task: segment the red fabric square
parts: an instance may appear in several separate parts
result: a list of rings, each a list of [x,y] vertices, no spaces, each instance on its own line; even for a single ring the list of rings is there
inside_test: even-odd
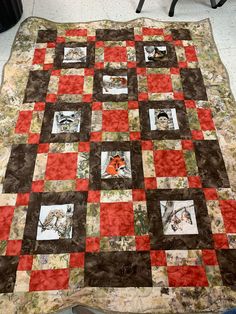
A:
[[[126,41],[126,47],[135,47],[135,42],[133,41]]]
[[[183,153],[182,151],[172,150],[161,150],[159,151],[154,151],[154,158],[156,174],[157,177],[183,177],[187,176],[186,168]]]
[[[102,41],[97,41],[95,45],[96,48],[100,48],[104,47],[104,42]]]
[[[150,239],[148,235],[145,235],[141,236],[137,236],[135,237],[136,245],[136,250],[139,251],[149,251],[150,249]]]
[[[136,72],[137,72],[138,75],[146,76],[147,73],[146,68],[137,68]]]
[[[61,180],[74,179],[76,178],[77,162],[77,153],[50,153],[48,156],[46,171],[46,180]]]
[[[94,69],[104,69],[104,62],[96,62],[94,67],[96,68]]]
[[[148,93],[146,93],[142,92],[144,93],[139,93],[138,96],[138,100],[141,101],[147,101],[148,99]]]
[[[89,152],[90,150],[90,142],[80,142],[78,146],[78,151],[81,152]]]
[[[43,192],[44,190],[44,180],[40,180],[36,181],[33,181],[32,184],[31,188],[32,192]]]
[[[56,102],[57,99],[57,95],[55,94],[48,94],[46,97],[46,102]]]
[[[156,178],[144,178],[145,185],[145,189],[149,189],[153,190],[151,189],[156,189],[157,187],[157,182]]]
[[[190,176],[189,178],[188,176],[188,181],[190,189],[191,188],[201,188],[202,186],[201,181],[199,176]]]
[[[51,64],[44,64],[43,66],[43,70],[48,70],[53,68],[53,64],[49,63]]]
[[[55,48],[56,44],[53,42],[48,42],[47,44],[47,48]]]
[[[20,193],[17,195],[16,204],[17,206],[28,205],[29,199],[30,194],[28,193]]]
[[[201,287],[208,286],[208,282],[204,267],[198,266],[168,266],[167,269],[169,282],[169,286],[172,287]]]
[[[206,109],[198,108],[197,111],[200,124],[203,131],[208,130],[215,130],[214,122],[213,122],[212,118],[212,114],[210,109]]]
[[[33,112],[32,110],[29,110],[25,111],[20,111],[18,117],[18,118],[15,129],[15,133],[20,133],[18,134],[24,133],[28,133],[30,128],[32,117]]]
[[[193,150],[194,149],[193,142],[190,140],[183,140],[181,141],[182,147],[182,149],[185,150]]]
[[[204,188],[203,191],[205,195],[206,200],[217,200],[218,198],[218,196],[217,192],[215,188]]]
[[[196,62],[198,61],[196,53],[195,48],[194,46],[186,46],[185,48],[184,46],[186,58],[188,62]]]
[[[219,201],[221,210],[223,217],[226,233],[236,233],[236,218],[235,220],[236,214],[236,201],[234,200],[221,200]]]
[[[143,141],[141,142],[142,150],[153,150],[153,142],[151,141]]]
[[[140,140],[141,139],[141,135],[140,132],[130,132],[130,140],[133,141]]]
[[[135,35],[134,38],[135,36],[135,41],[143,41],[143,36],[141,35]]]
[[[71,253],[70,256],[70,267],[73,268],[83,268],[84,266],[84,253]]]
[[[184,99],[184,95],[183,92],[174,92],[174,99],[177,100],[183,100]]]
[[[186,100],[184,101],[185,103],[186,108],[196,108],[196,104],[195,101],[191,100]]]
[[[45,103],[43,102],[37,102],[36,104],[35,102],[34,109],[36,111],[44,111],[45,109]]]
[[[148,76],[147,74],[147,79],[148,91],[154,93],[165,93],[172,92],[173,90],[172,86],[171,77],[170,75],[162,74],[149,74]]]
[[[180,68],[187,68],[188,66],[187,62],[180,62],[178,63],[179,67]]]
[[[44,62],[46,52],[46,48],[38,49],[37,47],[34,52],[33,64],[43,64]]]
[[[87,179],[76,179],[76,190],[79,191],[88,191],[89,184],[89,180]]]
[[[102,110],[102,102],[93,102],[92,107],[92,109],[93,111],[98,110]]]
[[[91,41],[89,42],[94,41],[96,40],[96,36],[87,36],[87,41]]]
[[[193,130],[191,131],[192,137],[192,139],[197,140],[203,140],[204,138],[202,131],[198,130]]]
[[[29,291],[36,291],[57,290],[63,290],[68,289],[69,281],[69,269],[54,269],[52,270],[36,270],[31,272],[30,283]]]
[[[86,238],[86,252],[99,252],[100,250],[100,239],[96,237],[88,237],[90,238]]]
[[[13,256],[20,255],[22,243],[22,240],[8,240],[7,243],[6,255],[9,256]]]
[[[128,63],[127,61],[127,67],[130,68],[135,68],[137,64],[138,63],[134,62],[129,61]]]
[[[7,240],[9,236],[10,229],[14,213],[14,207],[8,206],[1,206],[0,209],[0,240]]]
[[[48,153],[49,149],[49,143],[41,143],[38,145],[38,149],[37,152],[40,153]]]
[[[84,71],[85,76],[93,76],[94,74],[94,69],[89,68],[85,68]]]
[[[132,193],[133,201],[145,201],[146,199],[146,195],[144,190],[132,190]]]
[[[38,142],[39,144],[40,134],[34,133],[29,133],[28,140],[28,144],[38,144]]]
[[[126,47],[122,47],[116,46],[118,47],[105,47],[104,50],[104,61],[107,62],[127,62],[127,52]]]
[[[59,69],[55,70],[53,70],[51,71],[51,75],[56,76],[60,76],[61,74],[61,70]]]
[[[100,203],[100,191],[89,191],[88,194],[88,203]]]
[[[60,36],[58,36],[56,40],[57,43],[64,43],[65,42],[65,38]]]
[[[173,74],[180,74],[179,68],[170,68],[170,73]]]
[[[170,35],[165,35],[164,37],[164,41],[173,41],[173,37]]]
[[[101,236],[125,236],[134,235],[134,217],[133,204],[130,202],[124,202],[120,203],[101,203],[100,208],[100,228]]]
[[[150,251],[151,265],[154,266],[166,266],[167,264],[165,251],[163,250],[159,250],[161,251]]]
[[[83,95],[82,98],[82,102],[92,102],[93,98],[92,94],[85,94],[87,95]]]
[[[138,109],[139,107],[138,101],[128,101],[128,109]]]
[[[60,95],[65,94],[82,94],[83,92],[84,81],[84,77],[83,76],[75,75],[66,75],[60,77],[59,82],[58,94]]]
[[[33,260],[33,256],[29,255],[24,255],[19,257],[18,271],[24,271],[31,270],[32,268]]]
[[[129,130],[128,111],[126,110],[103,110],[102,113],[102,127],[103,131],[112,132],[128,132]]]
[[[65,34],[67,35],[65,36],[87,36],[87,29],[68,29],[70,30],[66,30]]]
[[[214,243],[215,245],[215,249],[228,249],[229,247],[228,239],[226,234],[222,233],[224,234],[213,234]]]
[[[90,135],[90,141],[99,142],[102,140],[102,132],[91,132]]]
[[[143,27],[143,32],[142,30],[143,35],[150,36],[157,35],[161,36],[164,35],[164,30],[159,28],[151,28]]]
[[[218,265],[218,262],[215,250],[209,250],[206,249],[202,250],[202,258],[205,265]]]
[[[183,46],[183,42],[180,40],[175,40],[174,43],[175,46]]]

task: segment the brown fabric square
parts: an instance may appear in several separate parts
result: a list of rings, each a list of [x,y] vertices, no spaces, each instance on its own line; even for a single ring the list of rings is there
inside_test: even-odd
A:
[[[48,143],[46,142],[52,143],[57,142],[62,143],[71,142],[84,141],[88,141],[90,137],[91,115],[91,105],[87,103],[62,103],[52,104],[48,103],[46,105],[43,122],[41,131],[40,142],[43,143]],[[78,111],[79,109],[81,113],[80,122],[80,131],[75,133],[52,133],[53,121],[55,112],[60,111]]]
[[[156,67],[163,68],[178,67],[178,62],[174,47],[171,43],[163,41],[164,42],[160,41],[151,42],[147,41],[149,42],[136,42],[136,52],[137,66],[141,67],[156,68]],[[162,58],[156,61],[152,61],[146,62],[145,59],[144,46],[166,46],[167,50],[167,55]]]
[[[183,101],[152,101],[148,102],[140,102],[139,105],[141,125],[141,137],[143,140],[152,139],[191,139],[191,132],[189,127],[186,109]],[[173,130],[151,130],[149,113],[149,109],[166,109],[168,108],[172,108],[176,109],[176,113],[179,127],[179,129]]]
[[[16,145],[12,145],[11,153],[7,167],[3,184],[3,189],[4,193],[26,193],[30,191],[35,163],[36,158],[37,154],[37,145],[33,144],[20,144]]]
[[[67,192],[57,193],[51,192],[49,193],[32,193],[30,196],[29,206],[28,207],[25,227],[22,245],[22,254],[53,254],[75,252],[80,252],[85,250],[85,236],[86,210],[87,192]],[[61,204],[74,204],[72,231],[72,238],[53,240],[36,240],[37,234],[37,230],[40,212],[41,205],[58,205]]]
[[[94,83],[94,88],[93,95],[96,100],[101,101],[122,101],[133,100],[137,100],[138,89],[137,88],[137,78],[136,69],[129,69],[125,70],[121,69],[107,69],[105,70],[95,70]],[[127,76],[128,82],[127,84],[128,92],[127,94],[114,95],[112,94],[103,94],[103,77],[104,75],[115,76],[123,75]]]
[[[117,29],[119,30],[113,29],[100,29],[96,30],[96,40],[101,41],[112,41],[116,40],[117,41],[134,40],[134,30],[133,28],[129,29],[125,28],[126,29]]]
[[[57,37],[57,30],[49,29],[47,30],[39,30],[38,32],[37,43],[44,43],[51,42],[55,42]]]
[[[19,259],[18,256],[0,256],[0,279],[1,277],[0,284],[0,293],[10,293],[14,291],[14,287],[16,278],[16,273]]]
[[[144,180],[142,162],[141,150],[141,146],[140,142],[136,141],[130,142],[107,142],[97,143],[93,142],[91,143],[90,164],[90,188],[93,190],[98,190],[102,189],[106,190],[113,189],[140,189],[144,188]],[[119,178],[101,179],[101,155],[102,151],[118,151],[129,151],[131,156],[131,168],[132,178]]]
[[[151,269],[150,256],[149,252],[111,252],[107,253],[86,253],[85,260],[85,286],[96,287],[152,287],[152,282]]]
[[[184,96],[186,100],[208,100],[206,90],[201,72],[201,70],[197,68],[193,69],[189,68],[181,68],[180,70],[180,74],[183,88]]]
[[[232,286],[236,287],[236,266],[235,268],[236,262],[236,251],[235,249],[232,249],[228,250],[218,250],[216,251],[219,265],[221,273],[223,284],[226,286]]]
[[[163,249],[167,250],[190,249],[202,249],[213,248],[213,244],[211,228],[206,205],[204,195],[202,191],[198,189],[187,189],[179,190],[175,189],[171,190],[164,190],[153,191],[146,191],[147,200],[147,204],[148,216],[150,225],[151,243],[151,249]],[[161,212],[160,201],[165,201],[170,200],[176,201],[181,200],[193,200],[198,230],[198,234],[174,235],[165,235],[163,231],[162,215]]]
[[[69,68],[90,68],[94,66],[95,54],[95,47],[94,43],[81,42],[77,43],[69,42],[71,43],[60,43],[56,45],[55,52],[54,65],[54,69]],[[86,58],[86,62],[63,63],[64,53],[64,48],[66,47],[70,48],[81,47],[86,47],[87,49]]]
[[[229,188],[230,184],[222,155],[218,141],[210,140],[206,140],[202,141],[194,141],[196,159],[203,187],[208,188],[206,187],[223,188]]]
[[[171,29],[172,36],[174,40],[192,40],[190,31],[187,29]]]
[[[50,72],[48,71],[41,70],[38,70],[34,71],[30,71],[27,85],[25,93],[24,101],[25,103],[32,102],[44,102],[46,98],[48,86],[50,78]]]

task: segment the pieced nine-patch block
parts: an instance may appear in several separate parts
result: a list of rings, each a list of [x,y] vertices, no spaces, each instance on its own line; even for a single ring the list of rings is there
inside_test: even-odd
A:
[[[198,65],[197,55],[189,29],[125,28],[118,29],[70,29],[60,32],[55,29],[39,30],[24,100],[19,112],[15,127],[15,137],[3,182],[3,201],[0,210],[0,293],[12,292],[74,289],[85,286],[138,287],[162,286],[173,287],[235,285],[236,272],[233,266],[236,256],[236,226],[233,219],[236,211],[236,202],[230,193],[230,187],[215,128],[203,78]]]

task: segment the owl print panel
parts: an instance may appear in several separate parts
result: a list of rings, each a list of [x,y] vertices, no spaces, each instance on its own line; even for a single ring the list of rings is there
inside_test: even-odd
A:
[[[80,110],[78,111],[56,111],[54,114],[53,124],[52,131],[53,134],[64,133],[76,133],[80,132],[81,115],[81,111]]]
[[[64,204],[60,205],[45,205],[41,206],[38,224],[37,233],[37,240],[49,240],[68,239],[72,238],[72,220],[74,208],[74,204]]]
[[[162,218],[163,230],[165,235],[175,235],[194,234],[198,234],[198,230],[193,200],[179,201],[174,201],[171,200],[167,201],[160,201],[161,209],[161,214]]]
[[[87,52],[87,47],[64,47],[64,54],[63,63],[73,63],[82,62],[86,62]]]
[[[105,152],[102,152],[101,157],[101,179],[120,178],[130,178],[132,177],[131,172],[131,165],[130,152],[128,151],[109,151]]]

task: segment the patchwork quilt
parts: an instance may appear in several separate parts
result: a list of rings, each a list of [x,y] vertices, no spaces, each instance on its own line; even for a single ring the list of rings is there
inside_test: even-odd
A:
[[[209,21],[185,23],[162,22],[144,18],[124,23],[108,21],[60,24],[37,18],[29,18],[21,26],[16,37],[11,56],[6,66],[0,97],[0,281],[0,312],[15,313],[48,313],[77,304],[98,308],[108,312],[133,313],[191,313],[205,311],[217,312],[236,305],[236,186],[235,165],[236,109],[225,69],[220,60],[213,38]]]

